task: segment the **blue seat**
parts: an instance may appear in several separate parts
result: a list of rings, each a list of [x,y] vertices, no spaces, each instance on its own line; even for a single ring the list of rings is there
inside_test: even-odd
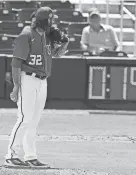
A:
[[[86,19],[82,16],[81,12],[75,10],[69,9],[60,9],[56,10],[56,13],[61,21],[74,22],[84,22],[85,20]]]
[[[23,23],[19,23],[16,21],[0,21],[0,34],[6,33],[7,34],[11,34],[18,35],[22,30],[24,26],[24,24]]]
[[[0,53],[3,54],[8,54],[12,53],[14,40],[16,38],[8,36],[0,35]]]
[[[31,8],[33,9],[20,9],[17,14],[18,16],[18,21],[23,22],[27,21],[31,21],[31,14],[36,11],[36,8]]]
[[[68,28],[68,32],[69,36],[73,36],[75,34],[80,34],[81,35],[84,27],[88,25],[88,23],[73,23],[69,24]]]
[[[81,37],[79,36],[72,36],[74,37],[70,37],[70,41],[68,46],[68,50],[71,50],[69,51],[74,50],[80,50],[80,43]]]
[[[12,10],[2,9],[0,9],[0,21],[6,21],[4,20],[8,21],[11,20],[15,20],[16,19],[16,15],[15,12],[14,14]]]
[[[3,4],[4,4],[3,8],[8,9],[12,9],[13,8],[17,9],[28,8],[37,8],[37,1],[4,1]]]
[[[46,0],[48,1],[38,1],[39,7],[44,6],[48,6],[52,8],[53,9],[74,9],[74,5],[72,4],[68,1],[60,2],[62,1],[52,1]]]

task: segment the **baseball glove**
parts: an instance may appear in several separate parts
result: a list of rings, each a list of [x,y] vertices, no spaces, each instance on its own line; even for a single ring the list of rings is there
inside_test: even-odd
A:
[[[53,55],[56,57],[58,57],[64,54],[65,54],[67,47],[69,39],[68,38],[65,34],[60,31],[60,29],[53,27],[52,26],[50,32],[51,46],[52,44]]]

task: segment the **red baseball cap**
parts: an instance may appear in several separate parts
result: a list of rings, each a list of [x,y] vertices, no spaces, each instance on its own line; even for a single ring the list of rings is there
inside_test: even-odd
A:
[[[41,7],[37,10],[35,14],[36,20],[42,20],[52,18],[54,16],[53,11],[50,7],[44,6],[46,7]]]

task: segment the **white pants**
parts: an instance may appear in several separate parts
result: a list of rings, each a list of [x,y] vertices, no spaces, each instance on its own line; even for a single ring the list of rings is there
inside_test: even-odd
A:
[[[5,158],[7,159],[20,157],[19,156],[19,152],[22,145],[23,145],[24,153],[25,153],[24,158],[25,162],[27,160],[37,159],[36,149],[36,145],[35,141],[36,137],[36,130],[39,122],[41,118],[42,112],[44,108],[47,96],[47,79],[41,80],[37,78],[27,75],[23,72],[21,72],[21,87],[19,92],[19,96],[17,104],[18,108],[18,119],[12,131],[8,148],[8,152]]]

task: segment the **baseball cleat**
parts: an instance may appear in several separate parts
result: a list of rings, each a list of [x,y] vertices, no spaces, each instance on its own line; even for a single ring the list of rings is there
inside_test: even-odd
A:
[[[28,160],[24,162],[28,164],[28,166],[30,166],[32,168],[42,168],[47,169],[51,167],[47,164],[44,164],[37,160],[38,159],[34,159],[32,160]]]
[[[23,168],[27,168],[30,166],[28,164],[22,161],[18,158],[12,158],[10,159],[6,159],[4,165],[6,167],[16,167]]]

